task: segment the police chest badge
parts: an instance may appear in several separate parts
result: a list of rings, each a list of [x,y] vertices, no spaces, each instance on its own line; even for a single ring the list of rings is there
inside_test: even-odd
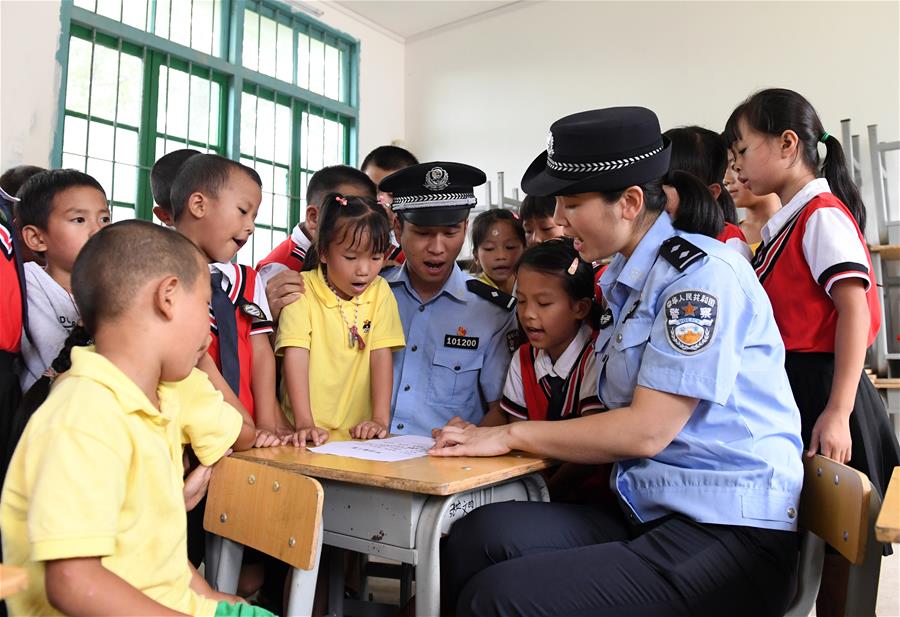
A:
[[[519,333],[518,329],[514,329],[507,332],[506,337],[506,342],[507,348],[510,353],[514,352],[519,346]]]
[[[683,354],[694,354],[700,352],[712,341],[716,326],[718,301],[716,297],[700,291],[684,291],[671,296],[666,300],[664,309],[666,317],[666,333],[668,341],[673,348]]]
[[[611,309],[607,308],[600,316],[599,321],[599,328],[604,329],[608,327],[612,323],[613,319],[613,315]]]
[[[440,191],[445,189],[449,185],[450,181],[448,172],[444,169],[440,167],[434,167],[426,173],[425,182],[425,187],[433,191]]]

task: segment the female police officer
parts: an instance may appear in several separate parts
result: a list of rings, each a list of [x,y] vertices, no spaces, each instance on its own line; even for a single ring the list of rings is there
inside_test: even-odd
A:
[[[669,143],[660,134],[657,117],[647,109],[632,107],[595,110],[562,118],[551,126],[547,150],[532,163],[521,182],[527,194],[558,196],[555,216],[586,261],[616,255],[599,283],[608,305],[596,343],[599,394],[609,411],[564,422],[519,422],[500,427],[445,426],[431,454],[491,456],[517,449],[576,463],[618,462],[611,480],[621,509],[605,510],[563,504],[510,502],[481,507],[452,527],[444,570],[460,615],[621,615],[782,614],[793,593],[797,555],[796,522],[802,475],[799,417],[784,370],[784,348],[766,296],[747,261],[716,240],[675,228],[667,213],[662,180],[668,169]],[[681,201],[709,198],[688,176],[674,176]]]

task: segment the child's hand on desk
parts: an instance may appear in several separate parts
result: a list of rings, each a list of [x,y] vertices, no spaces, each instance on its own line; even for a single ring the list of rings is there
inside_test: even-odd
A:
[[[355,426],[350,429],[350,436],[355,439],[362,439],[366,440],[376,438],[382,439],[388,435],[388,429],[383,425],[374,421],[364,421]]]
[[[313,446],[318,446],[326,442],[329,437],[329,432],[325,429],[313,426],[311,427],[299,427],[296,431],[282,437],[282,445],[292,445],[296,447],[305,447],[308,442],[312,442]]]
[[[257,428],[256,433],[256,440],[253,447],[259,448],[263,448],[276,446],[280,446],[283,442],[282,438],[275,434],[275,432],[271,430],[261,428]]]
[[[444,427],[451,426],[461,428],[465,428],[468,426],[476,426],[458,416],[453,416],[447,423]],[[437,439],[443,429],[444,428],[432,428],[432,438]]]

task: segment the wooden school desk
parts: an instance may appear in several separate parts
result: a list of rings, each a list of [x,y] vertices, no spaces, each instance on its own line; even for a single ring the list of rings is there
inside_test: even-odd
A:
[[[893,471],[875,527],[877,539],[882,542],[900,543],[900,467],[895,467]]]
[[[521,453],[489,458],[445,458],[423,457],[393,463],[377,462],[309,452],[305,449],[281,446],[277,448],[257,449],[233,454],[238,458],[265,465],[270,465],[319,479],[324,489],[323,524],[323,544],[414,565],[416,578],[416,614],[421,617],[438,616],[440,599],[439,565],[439,539],[454,522],[477,507],[494,502],[514,500],[548,501],[547,486],[538,472],[553,465],[552,461]]]

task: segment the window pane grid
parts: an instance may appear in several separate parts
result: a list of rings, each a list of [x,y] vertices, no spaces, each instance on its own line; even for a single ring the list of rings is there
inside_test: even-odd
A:
[[[304,214],[306,188],[310,175],[323,166],[350,162],[357,117],[338,114],[319,98],[311,105],[302,90],[351,106],[356,44],[264,0],[229,1],[215,0],[73,0],[76,7],[213,56],[228,59],[228,49],[237,50],[237,61],[248,69],[265,76],[263,87],[246,71],[217,68],[214,72],[199,55],[189,59],[170,45],[131,41],[126,29],[74,12],[70,29],[66,85],[60,119],[63,124],[60,157],[64,165],[79,168],[95,176],[107,190],[114,218],[151,218],[149,172],[157,157],[183,147],[235,157],[257,170],[263,180],[263,196],[253,241],[243,248],[238,260],[253,265],[277,245]],[[239,120],[239,153],[229,149],[229,119]],[[297,92],[287,92],[270,80],[298,87]],[[231,98],[232,83],[242,84],[240,97]],[[232,19],[243,19],[243,29],[228,26]],[[237,39],[229,42],[223,33],[237,31]]]
[[[113,40],[94,31],[86,32],[82,31],[75,32],[70,43],[67,84],[67,97],[64,111],[62,165],[82,170],[95,177],[107,193],[115,220],[134,217],[136,200],[135,188],[137,183],[139,127],[135,121],[139,116],[141,101],[140,87],[135,93],[135,84],[140,82],[143,65],[142,59],[126,52],[123,39]],[[126,78],[125,70],[132,72],[132,78]]]

